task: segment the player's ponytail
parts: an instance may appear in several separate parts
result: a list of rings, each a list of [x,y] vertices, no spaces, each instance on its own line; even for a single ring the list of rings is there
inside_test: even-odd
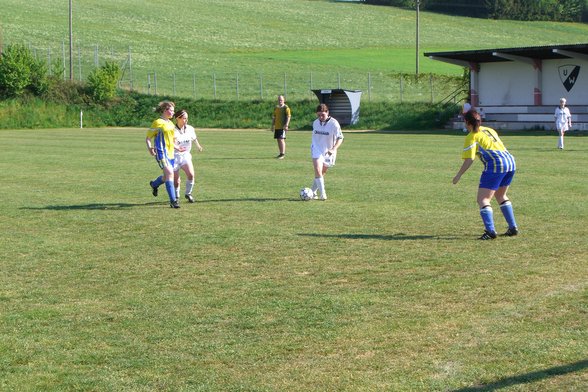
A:
[[[464,119],[465,123],[472,126],[473,127],[472,132],[478,132],[481,125],[481,117],[479,113],[474,109],[471,109],[465,114]]]

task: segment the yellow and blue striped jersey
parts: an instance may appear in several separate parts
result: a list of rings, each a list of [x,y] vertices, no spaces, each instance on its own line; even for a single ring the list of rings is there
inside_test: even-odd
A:
[[[175,124],[170,120],[166,120],[162,118],[155,119],[147,132],[147,137],[153,139],[153,147],[155,148],[157,160],[161,160],[164,156],[170,159],[174,159],[174,144]]]
[[[462,154],[462,159],[474,159],[477,155],[484,164],[484,171],[494,173],[503,173],[513,171],[516,169],[515,159],[507,150],[494,129],[488,127],[480,126],[479,132],[471,132],[465,137],[464,148]]]

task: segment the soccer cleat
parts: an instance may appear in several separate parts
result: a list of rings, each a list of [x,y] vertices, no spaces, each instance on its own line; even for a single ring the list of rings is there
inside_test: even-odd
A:
[[[276,159],[280,159],[280,160],[285,158],[285,154],[280,153],[276,158]]]
[[[185,194],[185,198],[187,199],[189,203],[194,203],[195,201],[195,200],[191,194]]]
[[[152,193],[154,197],[157,197],[158,195],[158,187],[153,186],[153,181],[149,181],[151,182],[149,183],[152,189]]]
[[[504,236],[514,236],[518,235],[519,232],[517,227],[511,227],[513,228],[509,228],[503,235]]]
[[[170,207],[173,208],[180,208],[180,205],[178,200],[174,200],[170,202]]]
[[[479,240],[492,240],[496,238],[497,236],[496,232],[490,232],[486,230],[485,230],[483,234],[479,238]]]
[[[327,196],[324,194],[322,195],[321,195],[320,199],[321,201],[325,201],[327,200]]]

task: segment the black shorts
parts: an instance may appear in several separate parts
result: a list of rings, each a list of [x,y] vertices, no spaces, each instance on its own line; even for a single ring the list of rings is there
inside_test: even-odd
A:
[[[282,129],[276,129],[274,132],[274,139],[286,139],[286,131]]]

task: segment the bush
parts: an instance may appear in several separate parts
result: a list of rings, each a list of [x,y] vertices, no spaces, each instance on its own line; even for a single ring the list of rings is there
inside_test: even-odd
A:
[[[103,102],[112,99],[116,96],[116,89],[118,81],[122,73],[120,66],[112,62],[107,62],[102,66],[94,70],[88,77],[88,84],[92,96],[96,102]]]
[[[46,66],[41,62],[35,59],[28,48],[23,45],[8,45],[0,57],[0,95],[5,98],[16,97],[20,96],[27,92],[37,96],[41,95],[47,91],[48,87],[47,73]]]

